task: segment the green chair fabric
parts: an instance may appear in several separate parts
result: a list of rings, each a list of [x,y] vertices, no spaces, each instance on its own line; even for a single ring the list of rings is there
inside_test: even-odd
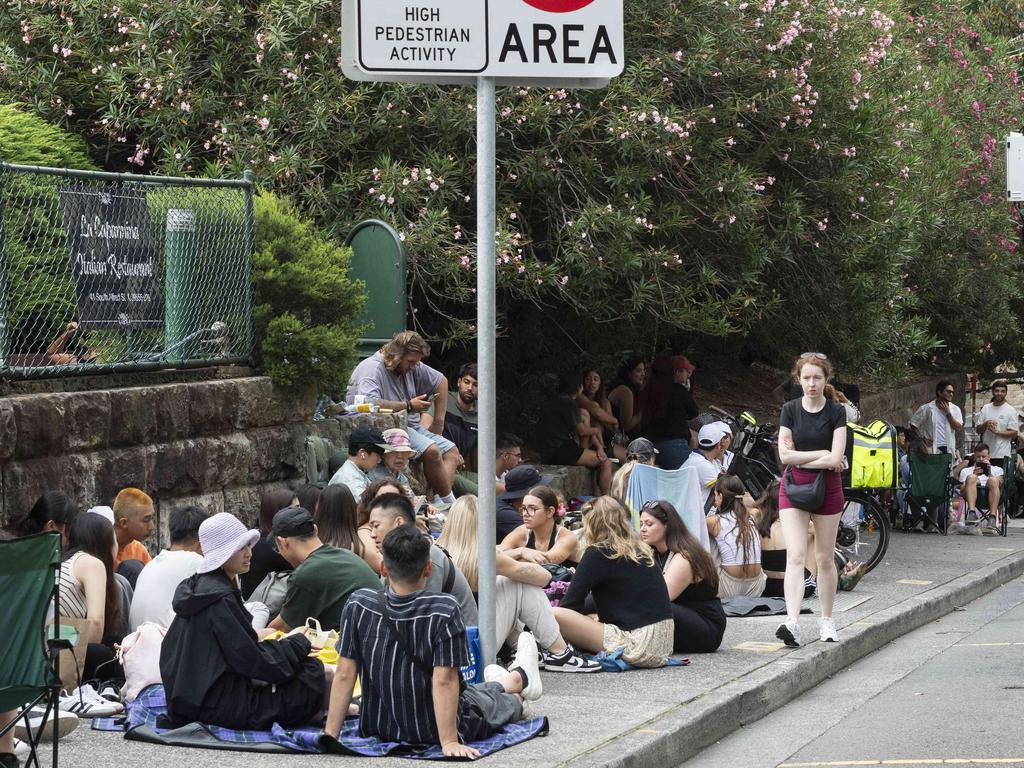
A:
[[[945,499],[948,491],[947,481],[949,477],[952,458],[951,454],[926,454],[912,453],[909,458],[911,473],[911,483],[909,495],[915,499],[922,501],[933,501]]]
[[[24,538],[0,542],[0,595],[4,596],[4,642],[0,648],[0,711],[15,710],[53,686],[60,685],[49,659],[45,641],[45,630],[50,601],[54,598],[56,577],[61,562],[61,540],[59,532],[48,532]]]

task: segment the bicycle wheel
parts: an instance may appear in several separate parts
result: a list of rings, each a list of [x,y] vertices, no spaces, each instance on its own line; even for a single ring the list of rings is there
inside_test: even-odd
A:
[[[888,548],[890,531],[889,522],[881,505],[870,492],[859,490],[844,490],[846,503],[838,531],[836,547],[850,560],[865,564],[865,573],[869,572],[880,563]]]

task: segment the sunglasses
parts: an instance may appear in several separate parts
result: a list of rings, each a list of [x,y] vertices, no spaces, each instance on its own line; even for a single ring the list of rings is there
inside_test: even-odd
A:
[[[805,352],[800,355],[800,359],[816,358],[822,360],[828,360],[828,357],[824,353],[816,352]]]

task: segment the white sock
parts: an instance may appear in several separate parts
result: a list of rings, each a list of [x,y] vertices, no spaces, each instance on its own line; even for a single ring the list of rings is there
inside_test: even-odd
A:
[[[453,492],[449,492],[446,496],[442,497],[441,498],[442,503],[446,503],[451,504],[455,502],[455,497]]]

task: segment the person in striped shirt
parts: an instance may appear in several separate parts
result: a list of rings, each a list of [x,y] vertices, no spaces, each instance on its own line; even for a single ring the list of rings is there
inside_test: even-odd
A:
[[[470,662],[465,629],[455,597],[423,589],[431,572],[430,541],[412,525],[404,525],[391,530],[382,540],[383,572],[390,586],[383,592],[362,588],[353,594],[343,609],[337,649],[340,657],[332,687],[325,731],[328,737],[337,738],[349,706],[357,675],[363,688],[359,730],[361,736],[414,745],[440,744],[445,756],[474,758],[480,753],[468,743],[486,738],[506,724],[523,719],[523,701],[539,699],[542,690],[536,642],[528,632],[519,636],[515,660],[510,671],[492,664],[484,672],[486,682],[466,687],[460,669]]]

